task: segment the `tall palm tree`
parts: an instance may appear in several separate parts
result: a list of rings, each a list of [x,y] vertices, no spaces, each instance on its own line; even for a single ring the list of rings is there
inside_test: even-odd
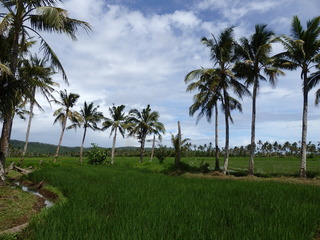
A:
[[[86,136],[87,130],[88,128],[94,130],[101,130],[98,126],[97,124],[104,118],[103,113],[98,111],[99,106],[95,107],[94,108],[94,103],[92,102],[88,105],[86,101],[85,100],[83,108],[80,109],[80,113],[81,119],[80,125],[82,125],[84,130],[83,136],[80,149],[80,155],[79,160],[82,165],[83,161],[83,148]],[[78,120],[77,122],[70,126],[70,128],[77,127],[78,127],[79,123]]]
[[[138,139],[140,143],[140,163],[142,163],[143,159],[145,146],[145,142],[147,135],[165,133],[165,129],[164,124],[158,121],[160,116],[158,112],[156,111],[151,111],[150,105],[146,105],[148,106],[140,112],[139,110],[135,109],[133,109],[129,111],[128,121],[129,125],[128,126],[129,136],[136,136]]]
[[[248,86],[252,85],[252,108],[251,131],[251,140],[250,157],[248,171],[249,175],[254,175],[254,157],[256,148],[255,137],[256,115],[256,99],[261,85],[261,81],[265,81],[269,80],[269,83],[273,86],[275,86],[276,80],[278,75],[284,75],[278,68],[274,67],[274,59],[270,55],[272,48],[272,42],[274,38],[274,33],[267,29],[267,25],[255,25],[255,33],[248,38],[244,37],[240,39],[240,43],[236,48],[239,59],[235,67],[236,77],[246,79],[245,84]]]
[[[308,94],[312,85],[308,85],[310,80],[308,74],[312,68],[319,64],[320,52],[320,16],[314,18],[308,21],[305,30],[298,17],[294,15],[291,25],[291,37],[283,35],[277,40],[285,47],[285,51],[280,53],[275,56],[278,60],[278,66],[285,69],[294,70],[299,68],[301,69],[301,73],[303,96],[302,137],[300,169],[299,173],[300,177],[305,178],[307,169],[306,158],[307,153],[306,149],[307,145],[307,128],[308,106]]]
[[[235,107],[239,105],[237,104],[231,104],[230,99],[236,100],[230,95],[231,91],[235,94],[240,98],[244,95],[250,95],[250,94],[246,87],[238,81],[232,71],[234,63],[237,57],[235,53],[235,46],[236,44],[233,35],[233,28],[227,28],[222,31],[218,37],[212,35],[213,39],[202,38],[202,43],[210,47],[211,51],[211,59],[214,63],[215,68],[210,70],[213,80],[217,82],[215,88],[217,93],[220,90],[223,97],[222,103],[224,110],[226,131],[225,138],[225,149],[224,164],[223,173],[226,174],[228,166],[229,158],[229,120],[231,116],[232,105]]]
[[[193,103],[189,109],[189,115],[192,116],[198,111],[199,111],[197,118],[196,124],[198,124],[199,120],[205,115],[209,123],[211,123],[212,115],[214,109],[215,119],[215,170],[218,171],[220,170],[219,157],[218,134],[218,101],[222,101],[222,96],[221,92],[217,89],[215,89],[216,83],[212,77],[212,69],[199,69],[193,71],[186,75],[185,79],[185,83],[191,83],[187,87],[187,91],[191,91],[198,90],[200,93],[195,94],[193,98]],[[193,82],[189,82],[199,76],[200,80]]]
[[[19,74],[20,78],[27,79],[31,82],[30,86],[31,88],[30,92],[31,92],[30,104],[29,117],[25,143],[20,161],[22,162],[26,153],[28,144],[29,137],[33,115],[33,110],[35,104],[42,110],[41,106],[37,102],[35,98],[36,93],[37,89],[47,100],[50,104],[50,99],[54,99],[54,96],[52,94],[55,86],[58,86],[58,84],[52,81],[51,77],[54,73],[51,68],[46,66],[47,61],[44,59],[40,59],[36,56],[31,56],[30,60],[23,60],[23,67],[19,67]]]
[[[14,107],[19,104],[13,101],[18,94],[15,93],[20,90],[29,89],[20,86],[17,88],[17,79],[15,78],[17,70],[19,58],[22,50],[27,38],[31,36],[37,36],[40,40],[40,49],[43,50],[44,56],[49,59],[53,67],[61,71],[65,81],[68,81],[64,70],[59,60],[54,52],[45,40],[40,33],[42,32],[57,33],[63,33],[69,36],[74,40],[77,39],[75,35],[79,28],[84,28],[88,33],[91,29],[90,25],[86,22],[74,19],[68,17],[68,12],[64,9],[56,7],[60,0],[0,0],[0,9],[5,12],[0,13],[0,17],[2,20],[0,23],[0,36],[9,35],[10,37],[10,57],[8,66],[12,75],[11,77],[6,77],[3,82],[6,87],[6,93],[8,89],[14,89],[14,90],[10,98],[6,98],[7,100],[5,111],[7,111],[3,115],[3,130],[1,136],[0,152],[2,152],[4,161],[0,161],[0,178],[5,180],[4,166],[10,138],[10,131],[12,124],[14,113]]]
[[[54,121],[54,124],[59,121],[62,127],[62,129],[58,144],[54,158],[54,162],[56,162],[58,157],[59,151],[62,141],[65,129],[66,129],[67,122],[68,118],[72,123],[73,125],[70,126],[70,128],[74,128],[74,124],[76,124],[79,126],[82,119],[80,113],[71,109],[74,107],[76,103],[76,102],[80,96],[78,94],[72,93],[68,94],[66,89],[65,91],[60,91],[60,101],[56,100],[54,100],[55,103],[61,106],[60,108],[55,111],[53,115],[56,117]]]
[[[123,138],[127,127],[127,115],[124,113],[125,105],[115,106],[113,104],[112,108],[109,108],[110,116],[112,117],[106,119],[103,123],[103,130],[107,129],[111,127],[110,137],[111,136],[113,132],[114,133],[112,149],[111,156],[111,164],[114,164],[115,149],[117,133],[118,129]]]

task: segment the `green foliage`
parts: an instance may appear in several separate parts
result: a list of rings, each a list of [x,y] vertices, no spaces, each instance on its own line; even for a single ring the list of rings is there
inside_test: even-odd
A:
[[[88,152],[87,155],[88,159],[88,163],[91,164],[96,165],[103,164],[105,161],[108,155],[107,151],[98,147],[99,146],[93,143],[92,144],[91,143],[92,147]]]
[[[155,149],[155,155],[157,159],[158,159],[160,164],[163,164],[164,160],[169,156],[170,152],[167,148],[167,147],[160,144],[159,145],[157,149]]]
[[[312,239],[319,225],[320,205],[319,187],[277,183],[273,182],[256,182],[214,179],[207,179],[174,177],[142,171],[138,171],[127,166],[105,165],[94,167],[89,165],[83,166],[64,166],[53,169],[47,168],[31,173],[30,178],[35,181],[43,180],[59,188],[69,200],[62,206],[57,206],[47,212],[47,216],[40,221],[33,224],[30,239],[135,239],[223,239],[227,240],[236,239],[254,239],[267,240],[274,239],[291,240]]]
[[[200,168],[199,169],[201,173],[206,173],[210,172],[209,167],[210,166],[206,161],[205,163],[203,159],[200,164]]]

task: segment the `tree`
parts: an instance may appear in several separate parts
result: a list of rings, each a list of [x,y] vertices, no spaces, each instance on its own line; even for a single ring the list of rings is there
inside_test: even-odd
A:
[[[100,130],[100,129],[97,125],[103,118],[104,117],[102,113],[98,111],[99,106],[95,107],[94,108],[94,103],[92,102],[88,105],[86,101],[85,100],[83,108],[81,108],[80,113],[81,119],[80,124],[83,126],[84,130],[81,146],[80,151],[80,156],[79,160],[82,165],[83,161],[83,148],[87,131],[88,128],[94,130]],[[79,120],[70,127],[77,127],[79,123]]]
[[[142,163],[143,159],[145,146],[145,142],[147,135],[153,134],[157,135],[161,133],[165,134],[165,129],[164,124],[158,121],[160,116],[158,112],[156,111],[151,111],[150,105],[146,105],[148,106],[141,111],[141,112],[136,109],[133,109],[129,111],[128,121],[129,125],[128,126],[129,136],[133,136],[137,137],[137,138],[140,143],[140,163]]]
[[[4,169],[6,156],[9,144],[11,130],[14,113],[14,108],[19,102],[19,91],[25,93],[23,89],[29,89],[22,86],[15,87],[22,84],[15,78],[19,60],[21,53],[24,49],[25,43],[27,38],[33,35],[37,36],[40,40],[40,49],[43,51],[45,58],[49,59],[53,67],[61,71],[65,80],[68,81],[64,70],[56,55],[39,32],[51,32],[68,34],[74,41],[76,38],[75,34],[80,27],[89,32],[91,29],[89,24],[83,21],[73,19],[68,17],[68,12],[64,9],[55,6],[61,1],[57,0],[21,0],[17,1],[11,0],[0,0],[0,8],[6,12],[0,13],[0,17],[2,20],[0,24],[0,36],[9,35],[10,57],[8,65],[12,75],[2,78],[6,93],[10,93],[11,97],[6,97],[5,110],[2,114],[3,118],[3,125],[1,137],[1,143],[0,150],[3,154],[3,161],[0,161],[0,176],[1,180],[5,180],[5,173]],[[14,91],[8,91],[9,88]]]
[[[56,117],[54,121],[54,124],[59,121],[62,127],[62,129],[58,144],[54,158],[54,162],[56,162],[59,154],[59,150],[61,145],[65,129],[66,129],[68,119],[70,120],[72,124],[69,128],[73,128],[76,126],[73,124],[77,124],[77,126],[80,126],[80,122],[82,121],[81,114],[76,111],[72,110],[72,107],[74,107],[76,103],[76,102],[80,96],[78,94],[72,93],[68,94],[66,89],[65,91],[60,91],[60,101],[56,100],[54,100],[55,103],[61,106],[60,108],[55,111],[53,115]]]
[[[313,18],[307,22],[307,28],[304,29],[298,17],[294,15],[291,25],[291,37],[282,35],[278,40],[286,50],[276,55],[278,66],[285,69],[294,70],[299,68],[301,69],[301,73],[303,97],[302,131],[301,144],[301,156],[299,176],[305,179],[307,170],[306,157],[307,153],[306,149],[307,145],[307,128],[308,106],[308,93],[312,86],[309,82],[310,80],[308,74],[313,67],[319,64],[320,42],[319,38],[320,34],[320,16]]]
[[[252,85],[252,108],[251,131],[251,140],[250,157],[248,171],[249,175],[254,175],[254,157],[256,149],[255,137],[256,115],[256,99],[261,85],[261,81],[265,81],[269,80],[269,83],[273,86],[275,86],[275,81],[278,75],[283,73],[278,68],[274,67],[274,59],[269,56],[272,50],[272,44],[274,33],[266,28],[268,25],[255,25],[255,33],[248,38],[244,37],[240,39],[240,44],[237,45],[236,50],[240,61],[238,61],[235,67],[236,75],[238,78],[242,78],[246,79],[245,84],[248,86]]]
[[[216,86],[217,83],[211,74],[213,69],[199,69],[191,72],[186,75],[185,79],[185,83],[190,83],[187,87],[187,91],[191,91],[198,90],[200,93],[195,94],[193,98],[193,103],[189,109],[189,115],[192,116],[198,111],[199,111],[197,118],[196,124],[198,124],[199,120],[205,115],[209,123],[211,123],[212,116],[214,108],[215,118],[215,170],[218,171],[220,170],[219,157],[218,134],[218,101],[221,101],[223,97],[220,91],[217,91]],[[199,80],[194,82],[190,82],[195,79],[199,77]]]
[[[179,154],[183,153],[187,150],[188,146],[188,144],[190,140],[189,138],[182,138],[182,136],[179,136],[179,132],[177,135],[173,135],[171,132],[171,142],[173,146],[174,150],[175,158],[175,165],[179,165],[180,161],[179,156]]]
[[[238,81],[232,71],[233,65],[237,57],[235,53],[235,41],[233,37],[233,28],[227,28],[223,30],[217,38],[212,34],[213,39],[202,38],[202,43],[210,47],[211,51],[211,59],[214,63],[215,68],[210,70],[212,77],[216,83],[215,90],[217,92],[221,92],[222,98],[222,105],[224,110],[226,131],[225,138],[225,149],[224,164],[223,173],[226,174],[228,166],[229,158],[229,120],[233,121],[232,120],[231,115],[231,109],[241,109],[241,104],[234,98],[230,95],[231,91],[235,94],[240,98],[244,95],[250,95],[250,94],[246,87]]]
[[[37,102],[35,98],[36,93],[37,89],[50,103],[50,99],[54,99],[54,96],[52,94],[55,86],[58,86],[58,84],[52,81],[51,77],[54,73],[51,67],[46,67],[47,61],[43,59],[40,59],[35,55],[28,60],[23,61],[23,66],[19,68],[19,74],[20,78],[27,79],[31,82],[30,86],[31,90],[31,97],[29,100],[30,104],[29,117],[26,135],[25,145],[24,146],[22,155],[20,161],[22,162],[27,151],[29,137],[33,115],[33,111],[35,103],[42,111],[41,106]]]
[[[111,156],[111,164],[113,164],[114,163],[115,149],[117,133],[118,129],[123,138],[124,134],[127,127],[127,117],[125,113],[123,112],[125,107],[124,105],[116,106],[113,105],[112,108],[109,108],[110,116],[112,117],[106,119],[103,123],[103,130],[108,129],[110,126],[111,128],[110,136],[114,133],[112,149]]]

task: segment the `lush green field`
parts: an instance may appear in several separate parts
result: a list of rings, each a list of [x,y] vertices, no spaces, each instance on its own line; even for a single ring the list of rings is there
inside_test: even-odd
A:
[[[167,169],[172,159],[167,159],[167,164],[150,163],[138,164],[138,159],[127,159],[116,159],[117,165],[113,166],[108,165],[98,166],[81,165],[77,163],[77,159],[61,159],[59,164],[50,166],[51,159],[44,160],[46,167],[31,174],[30,178],[35,181],[45,180],[62,191],[68,200],[63,204],[59,204],[48,210],[31,224],[31,239],[185,239],[283,239],[312,239],[320,224],[320,187],[268,182],[253,182],[212,179],[206,179],[175,177],[156,173]],[[287,161],[298,162],[292,159],[284,161],[282,170],[287,174],[296,171]],[[241,162],[245,163],[244,159],[233,159],[230,164],[230,168],[238,168]],[[190,164],[198,167],[202,159],[185,159]],[[39,159],[25,161],[25,165],[38,164]],[[271,160],[267,163],[274,164],[282,159]],[[262,165],[269,165],[261,160]],[[314,161],[316,167],[319,161]]]

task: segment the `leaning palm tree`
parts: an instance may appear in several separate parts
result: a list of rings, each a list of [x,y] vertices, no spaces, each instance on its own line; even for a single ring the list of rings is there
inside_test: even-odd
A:
[[[214,79],[216,92],[220,92],[223,98],[222,103],[224,111],[226,132],[225,137],[225,149],[224,164],[223,173],[226,174],[228,166],[229,158],[229,120],[231,116],[232,105],[229,99],[234,99],[230,94],[232,92],[240,98],[244,95],[250,95],[250,94],[246,87],[238,81],[232,71],[234,63],[237,57],[235,53],[235,46],[236,44],[233,35],[233,28],[228,28],[222,31],[218,37],[212,35],[213,39],[202,38],[202,43],[210,47],[211,51],[211,58],[214,63],[215,68],[210,70],[210,76]]]
[[[54,96],[52,94],[55,86],[58,86],[58,84],[52,81],[51,77],[54,73],[51,68],[46,66],[47,61],[44,59],[40,59],[36,56],[31,56],[30,60],[23,60],[23,66],[19,68],[19,76],[25,80],[29,78],[29,82],[33,84],[30,86],[31,90],[31,98],[29,98],[30,105],[28,125],[27,128],[25,144],[23,150],[20,161],[23,162],[27,149],[30,132],[33,115],[34,105],[38,106],[40,110],[43,110],[37,102],[35,98],[36,93],[37,89],[47,100],[50,104],[50,99],[54,99]]]
[[[80,149],[80,155],[79,160],[82,165],[83,161],[83,148],[86,136],[87,130],[88,128],[94,130],[100,130],[100,129],[97,124],[104,118],[103,113],[98,111],[99,106],[95,107],[94,108],[94,103],[92,102],[88,105],[86,101],[85,100],[83,108],[80,109],[80,113],[81,119],[80,125],[82,125],[84,130],[83,136]],[[70,126],[70,128],[77,127],[78,127],[79,123],[78,120],[77,122]]]
[[[118,129],[123,138],[124,134],[127,127],[127,115],[123,112],[125,107],[124,105],[116,106],[113,105],[112,108],[109,108],[110,115],[111,117],[110,118],[106,118],[104,122],[103,123],[103,130],[107,129],[111,127],[110,137],[111,136],[113,132],[114,133],[112,149],[111,156],[111,164],[114,164],[115,149],[117,133]]]
[[[251,132],[251,140],[250,157],[248,171],[249,175],[254,175],[254,156],[256,149],[255,137],[256,115],[256,99],[261,85],[261,81],[268,81],[273,87],[275,85],[278,74],[279,75],[284,73],[274,66],[274,59],[269,56],[272,50],[272,43],[274,39],[274,33],[267,29],[267,25],[255,25],[255,33],[248,38],[244,37],[240,39],[240,43],[236,48],[239,59],[235,67],[236,75],[238,78],[242,78],[246,80],[245,83],[248,86],[252,85],[252,109]]]
[[[307,22],[307,28],[304,29],[298,17],[296,15],[291,22],[291,37],[282,35],[278,40],[286,50],[276,55],[278,66],[285,69],[294,70],[300,68],[301,72],[303,99],[302,129],[301,152],[301,156],[299,176],[305,179],[307,168],[306,160],[307,150],[307,128],[308,96],[309,90],[315,85],[310,85],[309,81],[310,81],[308,74],[313,67],[319,64],[320,54],[320,16],[313,18]]]
[[[56,116],[54,123],[58,122],[59,121],[62,127],[62,129],[58,144],[54,158],[54,162],[56,162],[59,154],[59,150],[61,145],[65,129],[66,129],[68,119],[73,123],[72,128],[74,128],[74,124],[76,124],[80,126],[81,119],[81,115],[76,111],[72,110],[71,108],[75,106],[77,100],[78,100],[79,96],[78,94],[72,93],[68,94],[66,89],[65,91],[60,91],[60,101],[56,100],[54,100],[55,103],[61,106],[60,108],[55,111],[53,115]]]
[[[79,28],[82,28],[88,32],[92,29],[89,24],[83,21],[69,18],[66,10],[56,6],[61,0],[21,0],[17,1],[13,0],[0,0],[0,10],[5,12],[0,13],[1,22],[0,23],[0,35],[9,35],[10,45],[11,50],[10,53],[9,66],[12,77],[6,77],[3,82],[6,87],[6,90],[11,89],[15,90],[10,96],[19,95],[19,90],[25,90],[23,86],[18,88],[16,87],[17,83],[15,76],[16,76],[19,59],[23,50],[23,46],[26,41],[26,39],[32,36],[37,36],[40,40],[40,49],[43,50],[44,56],[49,59],[53,67],[61,71],[65,81],[67,81],[66,74],[57,56],[42,36],[40,32],[61,33],[68,35],[74,40],[76,39],[75,33],[77,32]],[[6,98],[5,115],[3,112],[3,130],[1,136],[1,142],[0,151],[4,157],[4,163],[6,156],[10,138],[10,129],[12,124],[14,113],[13,109],[17,105],[16,101],[11,101],[16,98]],[[0,179],[5,179],[5,174],[1,169],[4,169],[4,165],[2,161],[0,161]]]
[[[146,105],[148,106],[140,112],[139,110],[135,109],[133,109],[129,111],[128,121],[129,125],[128,126],[129,136],[133,136],[137,137],[140,143],[140,163],[142,163],[144,154],[145,144],[146,139],[147,135],[165,133],[165,128],[163,124],[164,123],[159,122],[159,113],[155,111],[151,111],[150,105]]]

